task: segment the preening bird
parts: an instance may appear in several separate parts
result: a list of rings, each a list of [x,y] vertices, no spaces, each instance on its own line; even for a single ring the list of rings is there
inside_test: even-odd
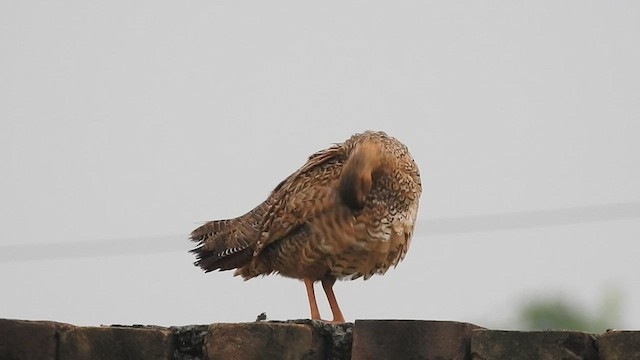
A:
[[[236,269],[235,273],[246,280],[261,275],[276,273],[286,277],[300,279],[305,283],[312,319],[321,320],[314,292],[314,283],[320,281],[326,294],[333,316],[333,322],[342,323],[344,319],[332,289],[336,279],[367,279],[376,274],[384,274],[390,267],[395,266],[404,258],[410,244],[417,214],[421,187],[419,170],[405,145],[383,132],[368,131],[361,134],[355,134],[345,141],[313,154],[303,166],[277,185],[265,201],[244,215],[233,219],[209,221],[191,232],[191,240],[197,242],[197,247],[191,251],[197,256],[195,264],[205,271]]]

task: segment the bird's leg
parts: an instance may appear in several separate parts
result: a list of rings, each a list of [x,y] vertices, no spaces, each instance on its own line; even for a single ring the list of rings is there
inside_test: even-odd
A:
[[[320,315],[317,304],[313,285],[314,283],[311,279],[305,278],[303,280],[305,284],[308,297],[309,305],[310,305],[311,317],[312,320],[320,320]]]
[[[337,302],[335,295],[332,288],[336,280],[336,277],[330,277],[322,280],[322,285],[328,300],[333,316],[332,323],[344,323],[345,321]]]

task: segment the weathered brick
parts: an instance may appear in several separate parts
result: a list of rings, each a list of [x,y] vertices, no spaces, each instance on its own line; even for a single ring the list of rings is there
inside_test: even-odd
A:
[[[188,325],[186,326],[179,326],[171,327],[174,336],[173,345],[174,347],[173,360],[187,360],[202,359],[203,357],[204,340],[208,331],[208,325]]]
[[[119,359],[123,360],[132,359],[147,359],[152,360],[171,359],[172,351],[172,333],[169,329],[157,328],[117,327],[77,327],[68,331],[61,332],[59,338],[59,355],[58,360],[83,360],[87,359],[96,360]]]
[[[270,323],[301,324],[311,326],[316,334],[320,335],[324,343],[324,360],[351,360],[351,351],[353,336],[353,323],[333,324],[328,322],[305,319],[296,319],[298,320],[274,321],[270,321]]]
[[[640,331],[610,331],[600,336],[598,340],[600,360],[640,360]]]
[[[465,323],[440,321],[400,320],[357,320],[354,327],[353,336],[352,359],[356,360],[373,359],[441,359],[464,360],[469,358],[471,333],[473,329],[480,329],[476,325]]]
[[[56,355],[57,343],[56,334],[58,330],[72,328],[71,325],[53,322],[0,319],[0,359],[7,360],[12,360],[16,359],[25,360],[56,360]]]
[[[594,335],[585,333],[568,331],[535,331],[531,332],[488,330],[475,330],[472,335],[471,348],[472,360],[574,360],[598,360],[598,352]]]
[[[221,323],[210,325],[205,341],[205,358],[211,360],[241,360],[258,359],[262,360],[279,359],[324,359],[324,345],[322,337],[309,325],[285,323],[260,323],[225,324]]]

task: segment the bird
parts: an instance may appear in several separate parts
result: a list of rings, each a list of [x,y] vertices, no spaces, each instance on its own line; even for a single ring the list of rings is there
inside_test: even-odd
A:
[[[364,131],[311,155],[303,166],[279,183],[266,200],[242,216],[230,219],[208,221],[191,232],[189,239],[197,243],[190,252],[196,255],[194,264],[206,272],[235,270],[234,275],[247,280],[263,275],[275,274],[304,281],[312,320],[321,320],[313,284],[321,282],[333,316],[332,323],[344,323],[345,319],[336,299],[333,289],[336,280],[368,279],[375,274],[383,274],[403,260],[409,248],[414,230],[422,187],[419,170],[407,147],[395,138],[381,131]]]

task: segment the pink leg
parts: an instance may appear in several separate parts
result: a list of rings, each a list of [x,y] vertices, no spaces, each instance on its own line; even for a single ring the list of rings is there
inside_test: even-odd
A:
[[[336,280],[336,279],[332,277],[327,279],[322,280],[322,284],[333,315],[332,323],[344,323],[345,320],[336,300],[335,295],[332,288]]]
[[[320,315],[316,300],[313,284],[313,281],[309,279],[305,278],[303,280],[305,284],[307,292],[309,304],[310,305],[311,319],[314,320],[320,320]]]

